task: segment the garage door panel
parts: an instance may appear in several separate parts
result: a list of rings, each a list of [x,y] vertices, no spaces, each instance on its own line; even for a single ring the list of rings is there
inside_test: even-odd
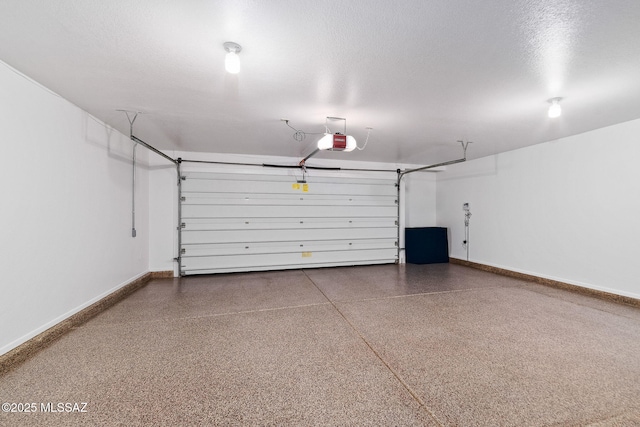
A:
[[[372,250],[349,251],[345,252],[336,251],[292,254],[259,254],[237,255],[202,257],[185,257],[183,261],[183,271],[197,273],[197,270],[212,270],[232,268],[256,268],[294,266],[301,268],[312,266],[316,264],[349,263],[371,262],[372,260],[389,262],[388,260],[394,258],[395,254],[393,249],[376,249]]]
[[[264,230],[226,230],[204,231],[184,231],[182,240],[183,244],[200,244],[212,242],[217,243],[252,242],[274,242],[307,240],[314,241],[348,239],[393,238],[397,235],[396,228],[377,228],[373,229],[365,228],[352,228],[348,229],[317,229],[295,230],[278,229]]]
[[[183,232],[197,230],[201,231],[212,230],[245,230],[278,229],[300,230],[309,229],[346,228],[365,228],[396,227],[397,218],[395,217],[371,218],[305,218],[301,219],[297,218],[256,218],[252,217],[236,218],[195,218],[183,219]]]
[[[284,194],[274,194],[270,195],[264,194],[212,193],[183,193],[184,204],[195,205],[230,205],[249,206],[253,205],[266,206],[338,206],[342,205],[351,206],[389,206],[393,207],[396,203],[396,196],[360,196],[350,195]]]
[[[383,184],[377,183],[358,183],[320,182],[297,183],[289,181],[280,182],[271,180],[272,178],[267,176],[260,180],[252,181],[221,181],[194,179],[186,179],[183,183],[183,195],[187,197],[189,193],[216,193],[289,195],[293,194],[302,195],[310,194],[323,195],[351,195],[376,194],[390,196],[396,196],[395,186],[388,183]]]
[[[280,172],[268,173],[244,173],[222,172],[183,171],[182,176],[187,180],[198,180],[224,182],[240,182],[244,181],[248,182],[261,181],[283,182],[289,184],[295,183],[302,175],[299,170],[291,171],[284,173]],[[354,184],[377,184],[382,185],[393,184],[396,182],[387,178],[363,176],[353,176],[346,177],[332,174],[330,175],[312,172],[305,175],[310,183],[332,183],[345,185]]]
[[[303,266],[295,264],[287,265],[275,265],[259,266],[239,267],[225,268],[207,269],[189,270],[182,273],[185,275],[197,275],[218,274],[244,272],[269,271],[278,270],[299,269],[303,268],[310,269],[329,267],[350,266],[356,266],[361,265],[365,266],[379,264],[387,264],[390,262],[386,259],[374,260],[374,258],[362,261],[342,262],[316,263],[308,264]]]
[[[395,247],[395,238],[388,238],[386,239],[348,240],[324,241],[309,241],[303,240],[292,242],[263,242],[241,243],[213,244],[192,244],[183,246],[184,250],[183,257],[217,256],[251,254],[265,254],[286,253],[299,255],[304,252],[340,251],[386,249]]]
[[[221,206],[184,204],[182,208],[183,219],[193,218],[228,217],[242,217],[246,216],[253,217],[292,218],[319,217],[350,217],[354,218],[361,217],[392,217],[396,216],[397,208],[391,206],[383,207],[361,206],[246,206],[231,206],[225,205]]]

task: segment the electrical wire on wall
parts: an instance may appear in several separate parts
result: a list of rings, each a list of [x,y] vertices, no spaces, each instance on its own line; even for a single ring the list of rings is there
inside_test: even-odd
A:
[[[470,245],[469,238],[469,228],[470,218],[472,215],[470,211],[469,204],[470,203],[464,203],[463,206],[463,210],[465,213],[464,217],[465,217],[464,221],[465,229],[465,238],[463,242],[463,246],[466,250],[466,260],[469,261],[469,243]]]

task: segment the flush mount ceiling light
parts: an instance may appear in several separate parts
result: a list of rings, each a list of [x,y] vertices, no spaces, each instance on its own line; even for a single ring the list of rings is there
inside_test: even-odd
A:
[[[551,105],[549,106],[548,113],[548,117],[551,118],[555,118],[559,117],[562,113],[562,109],[560,105],[560,101],[563,99],[559,97],[555,97],[557,98],[553,98],[548,101]]]
[[[239,73],[240,69],[240,62],[238,54],[242,49],[240,45],[234,42],[225,42],[223,45],[225,50],[227,53],[225,59],[225,68],[228,73],[235,74]]]

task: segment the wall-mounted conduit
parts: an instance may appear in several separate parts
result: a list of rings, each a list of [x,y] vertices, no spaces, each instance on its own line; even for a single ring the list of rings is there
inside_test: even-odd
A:
[[[136,223],[135,210],[136,206],[135,202],[136,190],[136,149],[138,144],[134,141],[132,149],[132,223],[131,234],[134,239],[137,235],[136,228]],[[125,113],[130,125],[130,139],[134,140],[133,139],[133,125],[137,117],[140,112],[134,112],[123,110],[119,110]],[[134,115],[130,117],[130,113]]]
[[[469,207],[469,203],[463,203],[463,210],[465,213],[465,218],[464,222],[465,228],[465,239],[462,246],[466,249],[466,260],[469,261],[470,231],[469,227],[470,223],[470,218],[472,215]]]

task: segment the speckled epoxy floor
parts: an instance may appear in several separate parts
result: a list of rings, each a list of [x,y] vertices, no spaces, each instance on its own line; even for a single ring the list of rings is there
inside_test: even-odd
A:
[[[77,328],[0,378],[0,402],[36,403],[36,413],[0,413],[0,425],[129,425],[284,425],[565,426],[640,426],[640,309],[456,265],[396,265],[222,275],[155,280],[115,306]],[[42,412],[40,403],[87,403],[86,412]]]

